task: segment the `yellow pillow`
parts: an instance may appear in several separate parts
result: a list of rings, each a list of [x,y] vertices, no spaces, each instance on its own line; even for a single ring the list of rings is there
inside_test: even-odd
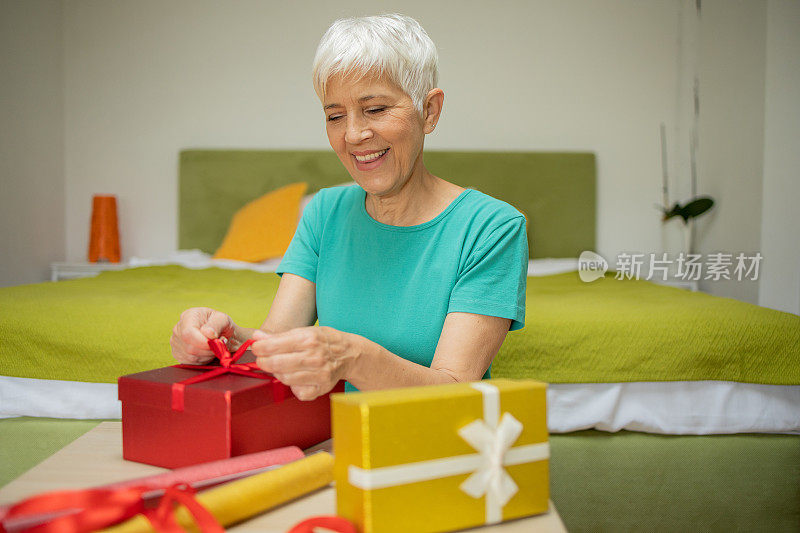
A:
[[[291,184],[272,191],[248,203],[235,213],[227,233],[222,244],[214,254],[214,259],[232,259],[242,261],[257,262],[283,255],[288,247],[297,227],[300,201],[308,186],[305,182]]]

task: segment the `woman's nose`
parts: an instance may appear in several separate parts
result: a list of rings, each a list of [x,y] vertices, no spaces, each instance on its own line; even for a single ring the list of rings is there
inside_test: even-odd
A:
[[[351,114],[348,118],[347,126],[345,136],[345,142],[352,144],[358,144],[372,137],[372,132],[367,123],[362,117],[358,117]]]

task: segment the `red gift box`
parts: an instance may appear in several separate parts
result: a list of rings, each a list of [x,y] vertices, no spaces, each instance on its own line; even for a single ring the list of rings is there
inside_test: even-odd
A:
[[[232,358],[222,359],[223,366],[214,367],[206,366],[178,365],[124,376],[118,379],[118,392],[122,405],[123,459],[169,468],[176,468],[286,446],[305,448],[331,438],[330,402],[328,393],[312,401],[301,401],[292,395],[290,389],[269,375],[259,371],[260,377],[252,377],[254,364],[234,364],[238,358],[253,360],[252,355],[241,350]],[[331,392],[341,392],[344,387],[341,381]]]

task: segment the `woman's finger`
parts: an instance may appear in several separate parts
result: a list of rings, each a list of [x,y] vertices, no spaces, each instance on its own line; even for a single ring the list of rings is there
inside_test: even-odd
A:
[[[229,316],[221,312],[213,311],[207,318],[205,322],[201,327],[200,330],[207,339],[214,339],[222,336],[230,338],[232,336],[233,332],[232,322]]]
[[[256,362],[259,367],[266,372],[274,374],[283,373],[291,373],[306,370],[306,366],[304,363],[304,354],[299,352],[291,352],[265,356],[257,356]]]
[[[179,362],[189,364],[202,364],[209,361],[215,356],[209,351],[205,353],[190,346],[185,345],[177,334],[173,333],[170,343],[172,349],[173,355]]]
[[[211,353],[208,349],[208,342],[209,338],[203,334],[197,326],[190,324],[183,324],[180,333],[180,339],[187,348],[191,347],[200,350],[205,350]]]
[[[308,337],[308,333],[304,332],[302,328],[298,328],[281,333],[269,335],[266,339],[259,335],[253,337],[257,340],[251,345],[251,352],[258,357],[263,357],[286,353],[298,352],[301,347],[307,342]]]
[[[329,382],[317,373],[305,371],[297,371],[299,372],[283,373],[276,373],[275,377],[284,384],[290,386],[318,386],[323,392],[321,393],[328,392],[333,386],[333,384],[329,384]]]
[[[292,394],[297,398],[302,401],[310,401],[315,399],[324,394],[318,386],[314,385],[298,385],[291,387]]]
[[[214,358],[213,354],[206,356],[198,356],[194,355],[184,354],[181,358],[181,362],[188,364],[198,364],[196,365],[204,364],[210,361]]]

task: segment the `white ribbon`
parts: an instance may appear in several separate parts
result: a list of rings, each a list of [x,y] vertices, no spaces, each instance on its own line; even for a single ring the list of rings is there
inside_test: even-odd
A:
[[[460,489],[476,499],[486,494],[486,524],[499,523],[502,519],[502,508],[518,490],[518,486],[503,467],[503,463],[505,454],[522,431],[522,424],[509,413],[505,413],[500,424],[495,428],[491,428],[483,421],[477,420],[458,431],[459,435],[480,452],[482,457],[482,466],[460,485]]]
[[[483,393],[484,420],[478,419],[458,430],[459,435],[481,454],[482,463],[479,469],[460,485],[460,489],[476,499],[486,494],[486,524],[493,524],[502,521],[502,509],[505,505],[518,490],[518,486],[504,468],[504,461],[506,453],[522,432],[523,425],[508,412],[504,413],[500,421],[499,391],[496,386],[480,382],[470,385]]]
[[[485,520],[488,525],[502,521],[502,508],[519,489],[504,467],[549,459],[549,447],[548,442],[512,447],[521,433],[523,425],[507,411],[500,418],[499,389],[495,386],[482,381],[470,385],[483,394],[483,419],[477,419],[458,430],[459,435],[476,449],[479,453],[385,467],[364,469],[351,464],[348,468],[348,480],[351,485],[366,490],[376,489],[463,474],[472,472],[471,476],[460,485],[461,490],[476,499],[486,494]]]

